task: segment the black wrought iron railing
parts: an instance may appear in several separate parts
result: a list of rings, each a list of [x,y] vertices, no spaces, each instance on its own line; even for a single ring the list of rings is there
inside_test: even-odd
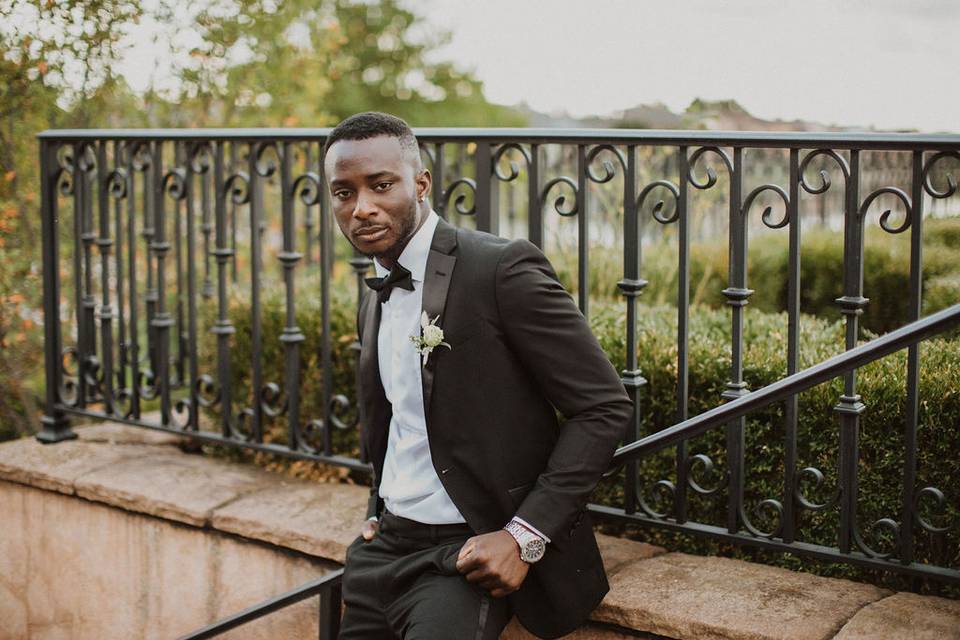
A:
[[[674,446],[714,428],[740,429],[739,421],[754,411],[795,398],[800,393],[840,375],[848,376],[858,368],[905,348],[915,352],[921,341],[960,326],[960,304],[956,304],[780,380],[758,390],[741,395],[727,403],[619,448],[615,454],[611,471],[669,446]],[[849,421],[841,421],[839,430],[841,439],[840,484],[833,502],[838,502],[841,514],[840,546],[836,548],[785,539],[783,517],[779,528],[766,533],[750,525],[742,504],[737,505],[738,513],[753,539],[752,543],[763,548],[795,552],[827,560],[847,562],[867,567],[888,569],[894,561],[898,571],[909,575],[933,577],[954,584],[960,584],[960,571],[955,567],[934,566],[908,561],[906,554],[883,553],[870,548],[857,527],[857,475],[858,457],[856,433]],[[915,525],[930,534],[944,534],[947,528],[933,524],[919,513],[917,501],[926,492],[943,501],[943,493],[933,487],[927,487],[904,496],[902,523],[890,519],[883,525],[894,529],[899,544],[904,545],[903,531],[912,532]],[[740,531],[696,523],[665,522],[661,519],[657,524],[734,542],[740,542]],[[595,513],[621,520],[644,523],[650,520],[648,515],[592,504],[590,509]],[[774,506],[783,515],[786,511],[783,504]]]
[[[342,605],[341,594],[341,582],[343,569],[337,569],[290,591],[249,607],[238,613],[227,617],[180,637],[179,640],[204,640],[215,637],[239,626],[264,617],[282,609],[314,596],[319,597],[318,634],[319,640],[336,640],[339,631]]]
[[[344,365],[332,324],[335,297],[348,290],[354,302],[372,265],[340,239],[329,212],[321,167],[325,129],[186,129],[182,130],[58,130],[39,133],[43,230],[46,404],[40,441],[53,442],[72,437],[68,417],[83,416],[190,435],[203,441],[367,470],[344,435],[357,428],[352,388],[334,374]],[[526,237],[553,256],[565,255],[574,266],[570,285],[585,316],[591,316],[590,284],[595,265],[613,255],[625,321],[623,382],[637,409],[623,443],[642,442],[648,384],[637,362],[639,298],[658,275],[645,268],[644,253],[665,232],[675,248],[676,364],[676,424],[690,419],[691,242],[719,235],[726,238],[729,268],[722,294],[730,316],[727,379],[715,402],[753,396],[745,381],[744,311],[753,293],[747,281],[749,238],[787,233],[786,322],[782,330],[788,380],[801,369],[801,231],[822,225],[843,237],[842,280],[836,283],[837,304],[845,322],[844,350],[856,350],[865,308],[865,229],[875,223],[882,234],[905,234],[909,264],[905,322],[920,320],[923,289],[923,225],[927,217],[957,213],[955,168],[960,159],[960,136],[888,134],[787,134],[618,130],[418,129],[424,161],[435,177],[431,205],[450,221],[503,235]],[[669,509],[655,510],[643,496],[650,483],[635,458],[624,459],[623,505],[591,507],[597,515],[956,583],[957,525],[951,487],[934,487],[919,472],[920,349],[909,345],[903,399],[901,499],[898,511],[874,522],[892,541],[884,552],[864,541],[857,514],[862,417],[869,399],[858,394],[858,365],[846,372],[836,406],[840,444],[834,497],[818,503],[803,495],[803,480],[823,481],[822,461],[804,461],[797,392],[783,398],[781,488],[758,505],[777,522],[766,530],[752,521],[747,496],[746,413],[725,423],[725,481],[706,490],[693,476],[695,469],[720,466],[683,436],[675,439],[674,477],[655,483],[669,489]],[[266,292],[282,296],[281,379],[267,379],[263,354],[269,345],[262,319]],[[838,513],[835,545],[804,541],[800,525],[804,516]],[[237,291],[250,298],[243,338],[250,346],[250,360],[240,368],[233,357],[237,327],[231,316]],[[725,499],[723,522],[699,522],[692,501]],[[317,326],[298,326],[298,311],[314,298],[320,300]],[[915,545],[919,539],[934,540],[943,560],[916,559]],[[307,358],[322,372],[320,385],[305,392],[302,371]],[[920,511],[921,501],[942,509],[936,523]],[[312,335],[319,335],[317,352],[306,352],[303,344]],[[205,358],[198,349],[205,335],[214,337]],[[236,381],[249,381],[250,395],[238,396]],[[895,211],[876,212],[881,201],[892,201]],[[160,421],[142,419],[152,409],[160,409]],[[203,325],[204,309],[214,318]]]
[[[914,347],[924,340],[960,326],[960,303],[822,362],[708,411],[619,448],[616,452],[608,476],[623,466],[666,447],[673,446],[713,428],[723,427],[759,409],[785,401],[817,385],[854,370],[899,350]],[[321,591],[320,640],[336,637],[340,619],[339,594],[339,581],[342,574],[340,570],[290,592],[264,602],[203,628],[180,640],[198,640],[215,636],[239,625],[264,616]],[[862,554],[842,555],[836,550],[817,545],[794,542],[802,552],[819,558],[870,563],[870,556]],[[914,564],[904,567],[905,571],[923,575],[931,575],[952,582],[960,582],[960,572],[942,567],[928,567]],[[591,510],[598,515],[620,519],[638,520],[621,509],[592,505]],[[694,525],[698,533],[728,538],[731,534],[720,528]],[[792,550],[791,546],[769,539],[763,546],[783,550]],[[841,509],[855,511],[856,505],[845,499]],[[844,461],[856,459],[855,451],[843,451]],[[932,525],[917,517],[922,526],[929,529]],[[856,480],[844,476],[844,486]],[[840,464],[852,474],[852,465]],[[757,532],[760,538],[773,538]]]

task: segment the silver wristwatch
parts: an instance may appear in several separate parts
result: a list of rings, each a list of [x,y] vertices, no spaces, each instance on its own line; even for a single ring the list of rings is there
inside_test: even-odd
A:
[[[511,520],[502,528],[513,536],[520,548],[520,558],[527,563],[534,563],[540,560],[544,555],[546,548],[544,540],[516,521]]]

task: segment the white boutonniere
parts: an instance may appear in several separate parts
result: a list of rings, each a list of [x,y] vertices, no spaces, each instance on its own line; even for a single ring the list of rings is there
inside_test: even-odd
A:
[[[422,366],[426,365],[429,355],[436,346],[444,346],[450,349],[450,345],[443,341],[444,337],[443,329],[435,324],[439,318],[439,315],[431,320],[426,311],[422,311],[420,320],[421,328],[421,336],[411,335],[410,339],[413,343],[422,357]]]

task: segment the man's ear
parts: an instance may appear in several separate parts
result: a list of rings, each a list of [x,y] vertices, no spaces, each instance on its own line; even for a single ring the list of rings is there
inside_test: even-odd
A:
[[[425,198],[429,196],[432,185],[432,176],[429,170],[423,169],[415,178],[417,194],[417,199],[422,202]]]

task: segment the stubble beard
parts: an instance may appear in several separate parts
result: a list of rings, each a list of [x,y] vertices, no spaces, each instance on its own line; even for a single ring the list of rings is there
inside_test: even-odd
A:
[[[395,265],[399,257],[410,240],[419,228],[417,216],[418,212],[418,203],[416,198],[412,198],[405,217],[403,226],[399,230],[398,239],[394,244],[379,254],[373,254],[381,263]]]

